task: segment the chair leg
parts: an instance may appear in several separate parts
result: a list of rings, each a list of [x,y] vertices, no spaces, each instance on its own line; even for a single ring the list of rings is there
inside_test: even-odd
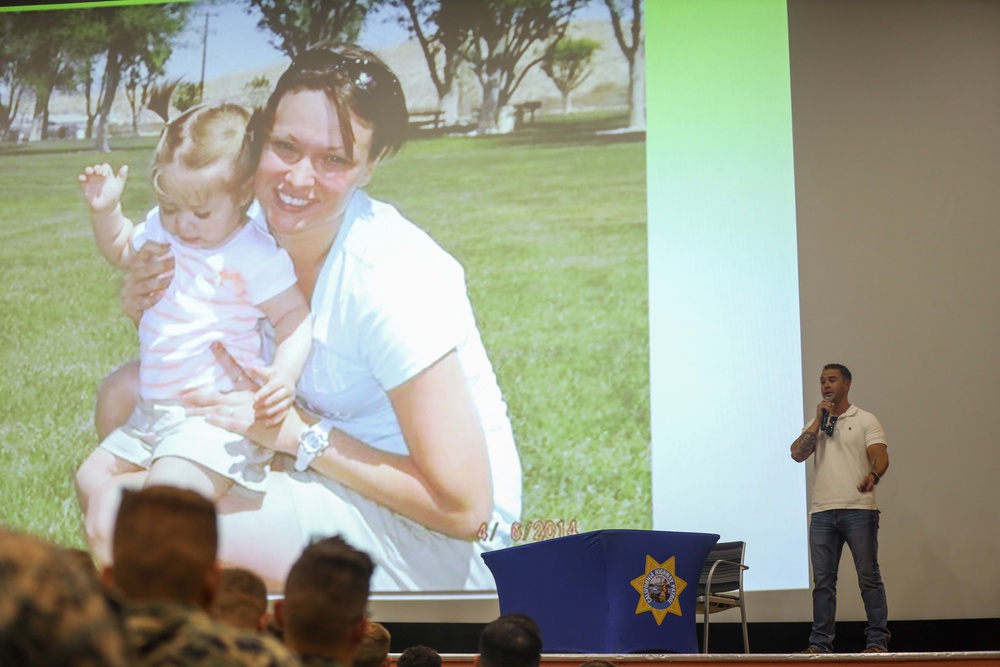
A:
[[[745,604],[741,595],[740,606],[742,622],[744,653],[749,654],[748,634]]]
[[[704,616],[703,629],[703,653],[708,654],[709,627],[709,603],[706,597]]]

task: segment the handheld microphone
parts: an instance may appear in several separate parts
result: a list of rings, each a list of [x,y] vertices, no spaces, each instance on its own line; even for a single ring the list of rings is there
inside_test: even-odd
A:
[[[830,414],[830,412],[826,409],[822,409],[821,427],[821,431],[826,433],[829,437],[833,435],[834,427],[837,421],[838,417]],[[826,395],[823,399],[830,400]]]

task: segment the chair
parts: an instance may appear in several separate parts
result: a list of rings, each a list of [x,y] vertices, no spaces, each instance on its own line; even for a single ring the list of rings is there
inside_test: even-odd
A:
[[[709,553],[702,571],[698,587],[697,611],[704,614],[704,631],[703,652],[708,654],[709,624],[709,614],[737,607],[741,610],[744,653],[749,653],[747,625],[743,586],[743,571],[749,568],[744,563],[746,543],[742,541],[719,542]]]

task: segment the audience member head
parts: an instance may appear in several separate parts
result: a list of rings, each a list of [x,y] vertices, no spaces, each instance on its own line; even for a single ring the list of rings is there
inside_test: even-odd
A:
[[[166,486],[154,486],[135,491],[124,490],[115,526],[112,544],[113,564],[108,572],[115,586],[131,601],[168,600],[196,605],[207,611],[211,608],[218,583],[218,568],[216,561],[218,538],[215,508],[211,501],[194,491]]]
[[[613,663],[608,661],[602,660],[592,660],[581,663],[580,667],[618,667]]]
[[[441,667],[442,663],[441,655],[434,649],[426,646],[418,645],[407,648],[399,657],[396,662],[397,667]]]
[[[485,626],[479,637],[479,654],[476,659],[476,667],[538,667],[541,658],[542,640],[540,630],[536,622],[525,614],[511,613],[502,616]]]
[[[354,548],[338,536],[318,541],[306,547],[289,572],[285,587],[285,597],[274,608],[283,629],[286,644],[301,655],[312,654],[331,657],[346,665],[352,664],[354,657],[364,638],[367,626],[366,610],[371,576],[374,569],[373,563],[367,554]]]
[[[221,569],[218,589],[211,614],[217,619],[231,626],[255,632],[263,632],[267,627],[269,616],[267,612],[268,598],[265,584],[260,576],[250,570],[235,567]]]
[[[388,667],[390,660],[388,656],[390,649],[391,637],[389,632],[381,623],[370,621],[360,647],[354,658],[353,667]]]
[[[121,623],[103,594],[92,561],[88,572],[67,551],[27,535],[0,529],[0,658],[0,665],[81,667],[86,666],[124,666],[128,663]]]

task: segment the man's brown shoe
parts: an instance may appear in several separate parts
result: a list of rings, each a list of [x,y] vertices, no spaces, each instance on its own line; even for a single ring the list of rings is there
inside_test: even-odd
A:
[[[879,646],[872,645],[865,648],[861,653],[888,653],[887,649]]]
[[[828,653],[816,646],[810,646],[804,650],[799,652],[799,654],[823,654]]]

